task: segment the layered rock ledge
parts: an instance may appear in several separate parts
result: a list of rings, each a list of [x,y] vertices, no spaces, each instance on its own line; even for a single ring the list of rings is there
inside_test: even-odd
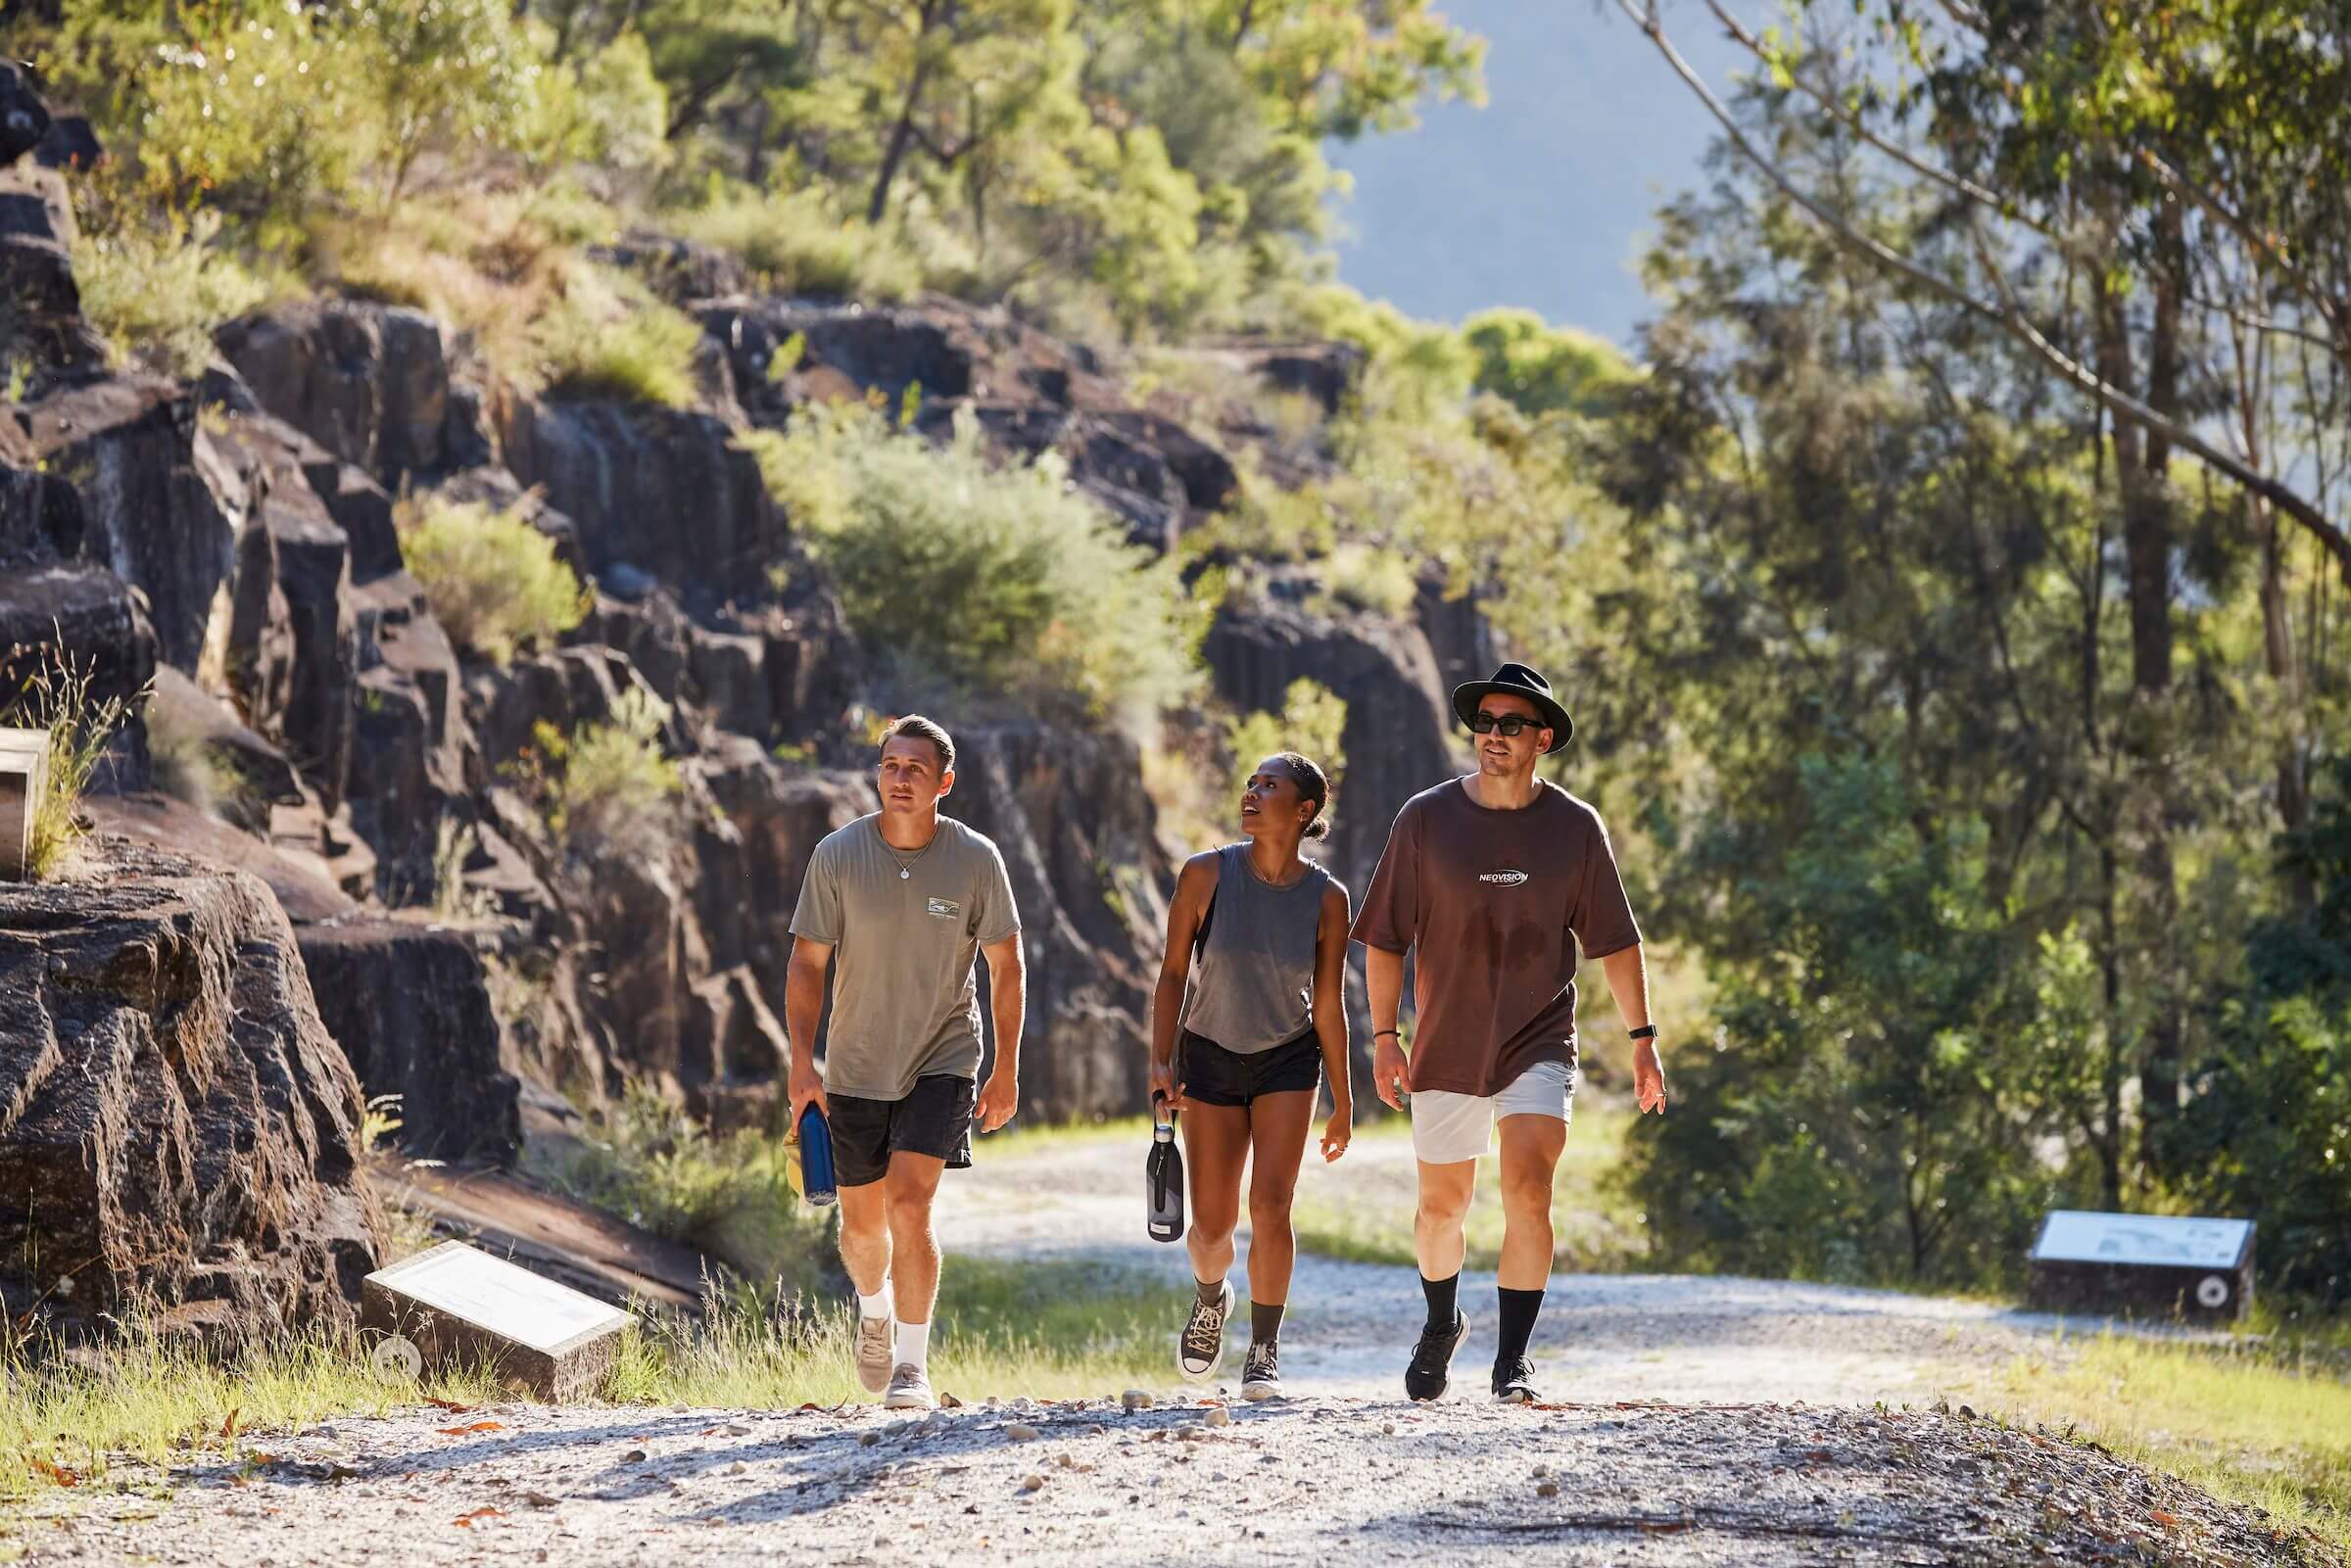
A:
[[[378,1254],[379,1214],[360,1168],[363,1101],[350,1064],[322,1025],[290,923],[259,878],[104,835],[82,845],[79,864],[59,881],[0,887],[0,1299],[13,1318],[28,1312],[68,1336],[145,1307],[216,1343],[251,1341],[293,1326],[347,1324]]]

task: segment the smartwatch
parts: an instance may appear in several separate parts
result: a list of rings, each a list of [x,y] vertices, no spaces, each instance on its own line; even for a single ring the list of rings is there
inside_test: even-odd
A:
[[[1629,1037],[1637,1040],[1654,1039],[1658,1032],[1655,1023],[1650,1023],[1628,1030]]]

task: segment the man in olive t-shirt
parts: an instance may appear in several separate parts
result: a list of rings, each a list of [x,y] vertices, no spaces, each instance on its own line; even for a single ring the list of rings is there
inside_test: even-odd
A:
[[[1464,1228],[1478,1160],[1499,1128],[1506,1232],[1499,1272],[1499,1321],[1492,1388],[1497,1401],[1530,1403],[1536,1397],[1526,1352],[1553,1263],[1552,1184],[1565,1137],[1577,1060],[1575,973],[1579,955],[1601,961],[1622,1019],[1635,1037],[1634,1079],[1641,1112],[1663,1111],[1664,1091],[1651,1023],[1639,935],[1601,819],[1589,805],[1534,775],[1538,758],[1567,741],[1573,724],[1541,676],[1521,664],[1504,664],[1493,679],[1456,689],[1455,713],[1476,736],[1479,772],[1416,794],[1400,812],[1351,934],[1367,948],[1367,983],[1375,1031],[1373,1082],[1383,1101],[1400,1110],[1408,1090],[1419,1179],[1415,1240],[1429,1315],[1405,1375],[1410,1398],[1440,1398],[1468,1324],[1457,1306]],[[1415,1032],[1408,1063],[1398,1028],[1406,952],[1415,955]]]
[[[929,1408],[926,1350],[940,1262],[930,1212],[943,1169],[971,1164],[971,1124],[992,1133],[1014,1115],[1025,989],[1019,920],[1001,856],[991,840],[937,811],[953,783],[954,746],[944,730],[922,716],[906,716],[886,730],[878,775],[883,809],[826,836],[812,854],[791,928],[794,938],[787,993],[792,1126],[810,1103],[823,1110],[832,1136],[841,1219],[840,1251],[860,1303],[854,1358],[861,1383],[892,1408]],[[996,1035],[996,1064],[984,1087],[977,1084],[984,1044],[973,968],[978,953],[987,960]],[[833,1002],[821,1079],[814,1060],[828,968],[833,970]]]

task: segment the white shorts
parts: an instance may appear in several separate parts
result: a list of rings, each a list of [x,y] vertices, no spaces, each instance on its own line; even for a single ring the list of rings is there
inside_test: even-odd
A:
[[[1415,1092],[1409,1098],[1415,1152],[1421,1163],[1452,1164],[1473,1160],[1489,1152],[1495,1124],[1503,1116],[1539,1115],[1569,1121],[1575,1069],[1565,1062],[1548,1061],[1534,1064],[1494,1096],[1479,1096],[1437,1090]]]

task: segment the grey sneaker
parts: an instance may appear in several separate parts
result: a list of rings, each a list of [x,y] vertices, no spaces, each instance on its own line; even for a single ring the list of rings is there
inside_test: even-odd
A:
[[[893,1344],[893,1319],[888,1316],[870,1318],[859,1315],[855,1325],[854,1362],[859,1383],[867,1393],[882,1394],[890,1383]]]
[[[1177,1368],[1182,1377],[1192,1382],[1205,1382],[1213,1378],[1222,1358],[1223,1326],[1235,1304],[1235,1293],[1228,1279],[1223,1283],[1219,1298],[1213,1302],[1196,1299],[1178,1341]]]
[[[885,1407],[891,1409],[929,1410],[935,1407],[936,1401],[924,1367],[902,1361],[896,1365],[888,1380]]]
[[[1244,1399],[1252,1402],[1279,1398],[1283,1392],[1277,1361],[1277,1346],[1273,1343],[1253,1343],[1246,1354],[1241,1392]]]

